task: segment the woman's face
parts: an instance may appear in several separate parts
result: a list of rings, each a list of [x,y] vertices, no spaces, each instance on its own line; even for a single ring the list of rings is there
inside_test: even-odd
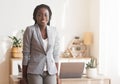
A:
[[[40,8],[37,13],[36,16],[36,20],[38,25],[42,26],[46,26],[49,21],[49,11],[45,8]]]

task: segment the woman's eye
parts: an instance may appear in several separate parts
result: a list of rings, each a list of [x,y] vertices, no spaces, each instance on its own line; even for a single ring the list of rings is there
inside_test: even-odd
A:
[[[46,18],[48,15],[49,14],[45,14]]]
[[[37,15],[41,17],[42,15],[41,14]]]
[[[45,15],[39,14],[36,16],[41,17],[48,17],[48,14],[43,14]]]

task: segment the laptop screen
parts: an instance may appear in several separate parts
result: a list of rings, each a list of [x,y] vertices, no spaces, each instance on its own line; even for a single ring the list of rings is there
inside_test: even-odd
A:
[[[81,78],[82,74],[83,74],[84,66],[84,62],[63,62],[62,64],[61,62],[60,71],[60,78]]]

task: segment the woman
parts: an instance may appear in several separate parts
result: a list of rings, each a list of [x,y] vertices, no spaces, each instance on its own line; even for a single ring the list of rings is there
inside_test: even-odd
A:
[[[29,84],[58,84],[60,83],[58,73],[58,64],[60,52],[59,49],[60,51],[60,41],[58,36],[58,32],[57,32],[55,27],[50,26],[50,22],[52,14],[51,10],[48,5],[42,4],[36,7],[33,13],[33,18],[35,22],[35,24],[27,27],[24,33],[23,42],[23,59],[22,63],[23,67],[23,79],[25,83],[25,81]],[[57,78],[57,82],[56,80]]]

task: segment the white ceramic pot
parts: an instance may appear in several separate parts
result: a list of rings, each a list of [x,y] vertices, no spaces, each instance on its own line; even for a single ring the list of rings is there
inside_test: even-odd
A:
[[[97,76],[97,68],[89,68],[91,69],[87,69],[87,77],[90,78],[96,78]]]

